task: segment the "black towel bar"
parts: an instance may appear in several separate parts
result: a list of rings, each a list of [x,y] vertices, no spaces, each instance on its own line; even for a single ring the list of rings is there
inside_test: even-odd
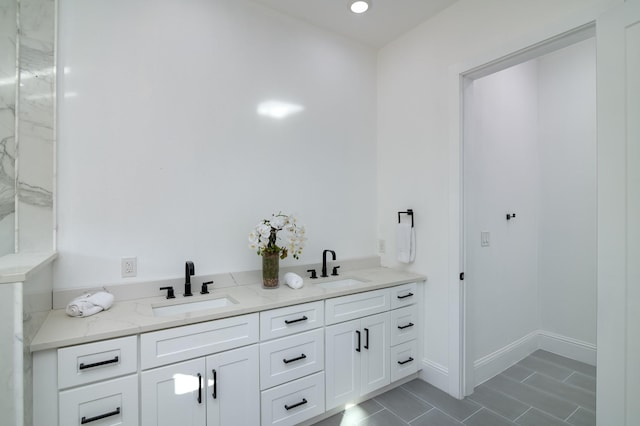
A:
[[[414,213],[412,209],[407,209],[407,211],[402,211],[398,212],[398,223],[401,223],[401,219],[400,215],[403,214],[409,215],[411,218],[411,226],[413,229],[414,225]]]

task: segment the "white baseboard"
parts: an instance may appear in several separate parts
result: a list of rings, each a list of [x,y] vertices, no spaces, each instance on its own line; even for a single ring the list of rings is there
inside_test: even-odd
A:
[[[474,362],[475,386],[479,385],[512,366],[539,349],[541,349],[579,361],[592,365],[596,364],[596,346],[589,343],[543,330],[536,330],[494,352],[479,359]]]
[[[596,364],[596,345],[558,334],[542,330],[539,330],[539,348],[565,357],[595,366]]]
[[[449,387],[448,368],[427,359],[422,359],[421,363],[422,369],[419,373],[419,378],[423,380],[445,392],[449,393]]]
[[[538,331],[534,331],[486,356],[474,361],[475,386],[481,384],[525,358],[538,349]]]
[[[539,349],[545,350],[562,356],[592,365],[596,365],[596,345],[547,331],[541,330],[536,330],[521,338],[474,362],[475,386],[483,383],[517,363]],[[449,379],[448,368],[428,359],[422,359],[421,363],[422,369],[419,373],[419,378],[427,382],[445,392],[449,393]]]

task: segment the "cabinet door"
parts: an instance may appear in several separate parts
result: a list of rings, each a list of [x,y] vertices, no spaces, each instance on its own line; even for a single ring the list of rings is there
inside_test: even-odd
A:
[[[141,372],[141,417],[143,426],[205,426],[206,418],[206,409],[204,389],[204,380],[205,362],[203,358],[193,360]]]
[[[206,357],[207,375],[206,398],[207,402],[207,426],[248,425],[259,425],[260,419],[259,348],[257,344],[224,352]]]
[[[362,336],[359,329],[360,319],[334,325],[325,328],[325,348],[326,352],[325,359],[326,393],[326,411],[354,400],[360,395],[360,356],[362,352]]]
[[[362,341],[361,374],[361,386],[360,395],[364,395],[390,383],[389,346],[389,312],[367,317],[361,319]]]

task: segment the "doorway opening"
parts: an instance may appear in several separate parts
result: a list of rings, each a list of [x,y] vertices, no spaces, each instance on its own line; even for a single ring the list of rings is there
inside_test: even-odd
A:
[[[596,146],[595,25],[587,25],[510,56],[461,74],[463,100],[461,258],[466,277],[462,284],[462,395],[470,395],[476,387],[540,349],[592,365],[596,359]]]

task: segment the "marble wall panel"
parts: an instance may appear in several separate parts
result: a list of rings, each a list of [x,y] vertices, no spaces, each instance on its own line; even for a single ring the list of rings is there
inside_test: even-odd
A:
[[[36,334],[52,307],[53,269],[52,264],[48,264],[29,276],[24,283],[22,292],[23,302],[22,312],[23,356],[24,426],[31,426],[33,422],[33,386],[32,355],[30,349],[31,343]]]
[[[15,109],[16,89],[15,85],[16,71],[16,31],[17,27],[16,10],[16,1],[1,1],[0,6],[0,256],[14,252],[15,209]]]
[[[2,344],[0,351],[0,413],[2,413],[0,423],[19,426],[23,425],[23,356],[22,313],[22,283],[10,283],[8,284],[0,284],[0,340]]]
[[[19,119],[18,134],[17,188],[18,192],[18,249],[22,252],[44,251],[53,249],[53,220],[54,150],[55,65],[54,54],[55,30],[55,0],[20,0],[20,26],[21,30],[19,62],[20,82],[18,115]]]

